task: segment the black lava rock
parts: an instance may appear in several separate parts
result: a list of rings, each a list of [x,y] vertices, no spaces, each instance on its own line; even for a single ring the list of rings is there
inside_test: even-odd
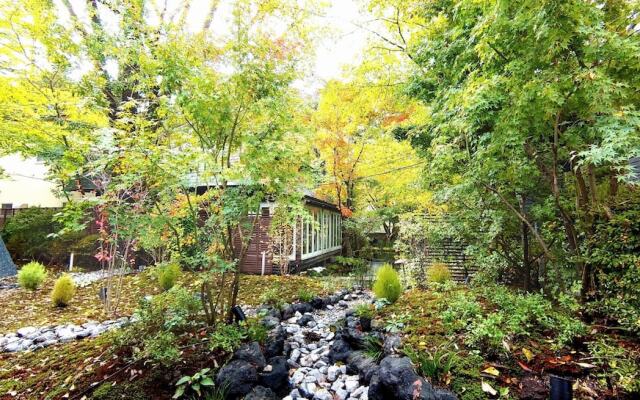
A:
[[[271,371],[259,373],[259,380],[260,384],[271,389],[277,393],[283,394],[283,392],[288,390],[289,385],[287,359],[283,356],[270,358],[267,364],[271,366]]]
[[[325,303],[322,298],[319,297],[317,297],[313,299],[308,303],[314,308],[317,309],[322,309],[325,305]]]
[[[285,320],[286,320],[294,316],[295,312],[293,306],[286,306],[288,307],[284,307],[282,311],[282,319]]]
[[[254,365],[244,360],[234,360],[221,368],[216,377],[216,385],[219,387],[227,387],[227,399],[239,399],[246,395],[256,386],[258,379],[257,371]]]
[[[434,389],[429,382],[417,375],[408,357],[395,357],[389,356],[384,358],[380,364],[379,371],[371,377],[369,388],[369,399],[374,400],[379,400],[391,398],[401,400],[452,400],[456,399],[455,395],[446,391]]]
[[[262,316],[270,316],[275,318],[282,319],[282,312],[277,308],[272,306],[264,305],[259,308],[256,310],[257,315]]]
[[[284,346],[285,348],[286,333],[280,325],[276,330],[270,332],[265,343],[264,356],[268,359],[277,356],[283,355],[285,352]]]
[[[330,348],[329,358],[332,364],[338,361],[345,362],[352,351],[352,349],[348,342],[340,338],[335,340],[334,341]]]
[[[306,314],[305,314],[296,321],[297,324],[301,326],[305,326],[310,322],[315,321],[315,320],[312,315]]]
[[[266,361],[258,342],[252,342],[247,344],[242,345],[233,355],[233,359],[238,360],[243,360],[248,362],[255,366],[256,368],[261,369],[265,367]]]
[[[292,306],[295,315],[295,312],[299,312],[302,314],[306,313],[310,313],[314,311],[314,307],[309,303],[306,302],[302,303],[297,303],[293,305]]]
[[[364,349],[364,338],[365,336],[362,331],[355,328],[348,327],[341,330],[341,335],[342,339],[349,343],[350,346],[356,349]]]
[[[354,351],[349,354],[346,362],[347,364],[347,374],[358,374],[361,380],[367,385],[375,373],[378,373],[379,367],[374,359],[368,356],[362,351]]]
[[[256,386],[248,395],[244,397],[244,400],[277,400],[278,398],[276,394],[270,389],[262,386]]]

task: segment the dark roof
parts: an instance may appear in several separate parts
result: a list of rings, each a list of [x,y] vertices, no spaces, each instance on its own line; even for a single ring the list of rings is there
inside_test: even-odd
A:
[[[334,204],[325,201],[311,195],[307,194],[304,195],[304,200],[306,204],[308,204],[322,208],[337,212],[341,212],[338,206]]]

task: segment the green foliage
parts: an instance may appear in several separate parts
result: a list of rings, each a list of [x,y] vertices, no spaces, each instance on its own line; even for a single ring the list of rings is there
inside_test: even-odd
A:
[[[592,302],[588,304],[587,309],[591,314],[603,319],[612,320],[627,331],[640,334],[640,274],[637,269],[640,264],[640,207],[640,201],[632,198],[627,206],[622,210],[617,210],[614,219],[600,221],[596,226],[596,233],[593,238],[587,257],[595,267],[599,290]]]
[[[156,274],[159,286],[165,291],[169,290],[175,285],[181,274],[181,269],[179,263],[175,262],[171,262],[156,266]]]
[[[2,230],[2,235],[8,249],[16,259],[22,259],[26,258],[44,261],[48,261],[52,258],[49,252],[49,248],[53,240],[49,235],[57,231],[60,227],[55,222],[53,217],[56,211],[52,209],[33,207],[21,211],[8,220]]]
[[[481,316],[483,310],[474,293],[470,291],[459,291],[454,293],[452,297],[445,303],[445,307],[440,314],[444,325],[452,332],[465,328],[473,321]]]
[[[181,398],[190,392],[195,392],[201,398],[203,390],[212,389],[214,386],[214,382],[209,373],[211,368],[204,368],[190,376],[182,376],[176,383],[176,390],[172,398],[175,399]]]
[[[180,359],[181,352],[179,346],[178,336],[171,331],[160,331],[151,336],[145,338],[143,343],[144,347],[136,354],[136,358],[140,359],[149,360],[153,362],[167,367],[172,365]]]
[[[539,294],[524,294],[512,293],[508,288],[497,286],[490,286],[483,288],[484,297],[495,305],[495,311],[483,315],[479,313],[480,308],[472,298],[466,299],[462,297],[455,299],[443,312],[448,323],[455,329],[466,328],[468,333],[465,341],[472,346],[478,347],[487,351],[498,351],[502,346],[503,340],[530,337],[548,331],[555,333],[555,342],[558,347],[571,342],[574,337],[584,334],[586,329],[583,323],[570,315],[570,311],[554,307],[552,303]],[[459,322],[455,322],[455,312],[460,312],[462,317]]]
[[[241,327],[245,329],[247,338],[251,341],[255,341],[264,345],[268,336],[269,331],[261,322],[261,318],[249,318],[241,323]]]
[[[373,359],[377,362],[381,361],[384,356],[383,341],[379,337],[371,335],[364,336],[364,351],[367,356]]]
[[[48,208],[31,207],[23,209],[7,221],[1,232],[7,248],[16,260],[31,259],[47,264],[59,264],[64,263],[70,251],[94,256],[96,247],[95,235],[88,235],[82,231],[64,231],[63,224],[58,221],[59,210]]]
[[[201,305],[198,299],[185,288],[175,287],[167,291],[155,296],[149,300],[142,299],[139,308],[134,312],[135,321],[121,330],[117,337],[117,342],[121,346],[133,349],[133,355],[135,360],[143,360],[163,365],[170,365],[178,359],[180,355],[179,348],[182,334],[191,330],[200,322]]]
[[[393,314],[387,319],[386,324],[384,330],[389,333],[398,333],[403,331],[406,326],[408,321],[412,319],[411,315],[407,313],[402,314]]]
[[[334,262],[338,267],[340,271],[344,273],[348,273],[362,268],[367,266],[366,260],[359,258],[352,257],[336,256]]]
[[[269,305],[273,306],[278,309],[279,309],[283,306],[284,302],[277,287],[273,287],[266,290],[260,297],[260,302],[265,305]]]
[[[613,341],[603,338],[588,343],[589,352],[594,358],[594,363],[602,369],[597,374],[598,378],[604,383],[609,383],[612,379],[615,385],[620,387],[625,391],[629,393],[640,393],[640,370],[638,366],[640,362],[640,355],[636,352],[630,352]]]
[[[379,268],[376,274],[376,280],[373,286],[373,291],[378,298],[384,298],[393,303],[399,298],[402,293],[402,287],[398,273],[390,264],[386,264]]]
[[[246,329],[240,326],[231,324],[219,324],[209,336],[210,350],[221,350],[227,353],[230,353],[236,350],[248,337]]]
[[[427,272],[427,277],[429,282],[432,283],[443,284],[452,280],[451,273],[446,264],[442,263],[435,263],[430,266]]]
[[[453,350],[451,344],[444,344],[429,350],[416,350],[412,348],[406,347],[402,350],[417,367],[419,372],[423,377],[428,378],[433,382],[441,382],[448,376],[455,367],[459,358],[457,352]]]
[[[315,298],[318,294],[308,288],[300,288],[298,292],[298,297],[300,301],[304,302],[308,302]]]
[[[73,297],[75,293],[75,284],[71,276],[67,274],[63,274],[62,276],[57,279],[54,285],[51,295],[51,299],[55,306],[59,307],[63,307],[67,306]]]
[[[372,319],[375,315],[375,308],[372,304],[363,303],[356,306],[354,312],[356,316],[363,318],[367,318]]]
[[[22,267],[19,271],[17,277],[20,287],[30,290],[35,291],[44,281],[46,277],[47,273],[44,266],[39,263],[34,261],[27,264]]]

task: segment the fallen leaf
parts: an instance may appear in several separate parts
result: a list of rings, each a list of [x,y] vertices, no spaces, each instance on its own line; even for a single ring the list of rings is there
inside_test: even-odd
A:
[[[481,386],[482,390],[487,393],[488,393],[493,396],[497,395],[497,391],[489,384],[483,381],[482,380]]]
[[[518,364],[524,371],[529,372],[534,372],[528,366],[520,361],[516,361]]]
[[[528,348],[523,348],[522,351],[527,360],[527,362],[530,362],[533,358],[534,356],[531,350],[527,349]]]
[[[588,369],[594,368],[598,367],[596,365],[582,362],[577,362],[576,364],[583,368]]]
[[[505,348],[507,352],[511,352],[511,348],[509,344],[506,340],[502,340],[502,344],[504,348]]]
[[[494,376],[499,376],[500,372],[494,367],[491,366],[482,371],[484,373]]]

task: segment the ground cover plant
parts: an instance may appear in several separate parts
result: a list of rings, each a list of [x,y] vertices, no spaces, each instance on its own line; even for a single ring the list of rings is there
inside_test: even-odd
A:
[[[50,273],[41,287],[28,297],[16,289],[0,291],[0,295],[7,317],[0,320],[0,333],[8,333],[25,326],[43,326],[70,323],[81,324],[90,321],[102,321],[114,317],[105,312],[98,293],[102,286],[101,282],[95,282],[85,287],[77,287],[72,302],[63,308],[54,307],[51,302],[51,293],[56,283]],[[259,296],[272,288],[277,288],[278,298],[290,303],[298,299],[301,288],[320,294],[332,293],[342,287],[343,283],[338,282],[325,286],[322,281],[300,276],[285,277],[271,276],[264,277],[247,275],[243,279],[247,287],[239,291],[238,297],[241,304],[254,305],[263,304]],[[131,315],[141,299],[148,295],[156,295],[160,293],[155,274],[151,269],[138,274],[124,275],[123,280],[123,289],[128,295],[121,300],[120,315]],[[185,271],[178,280],[178,285],[195,290],[199,287],[198,274],[193,272]]]
[[[403,351],[427,380],[452,390],[461,398],[548,398],[550,374],[571,379],[576,398],[637,398],[640,390],[640,90],[640,14],[638,1],[418,0],[357,2],[357,16],[332,18],[331,12],[346,13],[352,2],[333,0],[248,0],[189,2],[0,0],[0,155],[23,156],[47,168],[42,178],[0,168],[2,185],[15,177],[43,179],[54,187],[59,209],[28,208],[12,215],[3,199],[3,238],[20,268],[17,279],[2,280],[0,334],[24,327],[100,321],[136,314],[131,325],[103,336],[26,353],[0,355],[0,398],[117,398],[224,397],[225,388],[211,387],[211,377],[241,343],[266,340],[267,332],[255,319],[231,325],[239,304],[279,307],[297,301],[312,301],[345,285],[369,286],[369,273],[381,264],[372,287],[376,300],[354,310],[358,329],[403,337]],[[55,279],[73,251],[108,272],[104,280],[74,290],[68,275]],[[349,64],[326,80],[320,64],[341,59],[321,53],[323,47],[349,46]],[[246,276],[241,269],[259,259],[258,251],[282,276]],[[375,361],[384,357],[384,340],[372,334],[362,346]],[[361,48],[344,39],[353,32],[337,32],[337,19],[366,35]],[[288,276],[301,265],[324,258],[329,267],[306,270],[306,276]],[[326,224],[314,207],[331,208],[338,224]],[[332,310],[343,310],[349,295]]]
[[[632,398],[637,391],[636,378],[639,373],[637,364],[640,359],[640,342],[603,329],[599,325],[587,326],[570,307],[554,305],[539,295],[515,293],[504,287],[472,287],[452,286],[430,291],[412,290],[406,293],[394,304],[381,309],[377,318],[384,324],[395,324],[395,331],[403,335],[405,353],[410,356],[423,375],[435,384],[449,387],[463,399],[485,398],[490,395],[482,387],[483,382],[488,383],[494,390],[516,397],[531,395],[526,386],[537,389],[542,397],[546,392],[544,380],[547,373],[553,373],[574,378],[577,395],[589,398],[613,397]],[[395,322],[404,311],[410,318],[402,318],[402,326]],[[605,361],[608,356],[613,363],[613,367]]]

